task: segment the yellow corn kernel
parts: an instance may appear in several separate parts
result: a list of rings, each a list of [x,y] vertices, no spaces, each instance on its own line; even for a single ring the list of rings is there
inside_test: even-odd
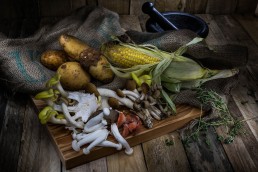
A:
[[[109,61],[119,67],[124,68],[129,68],[136,65],[152,64],[160,61],[160,59],[147,55],[135,49],[130,48],[128,47],[122,46],[118,44],[112,44],[114,45],[110,45],[105,48],[103,53]]]

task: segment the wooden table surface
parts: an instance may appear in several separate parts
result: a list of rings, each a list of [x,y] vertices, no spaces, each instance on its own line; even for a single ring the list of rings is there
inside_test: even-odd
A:
[[[128,156],[121,152],[94,161],[69,170],[66,170],[60,160],[48,136],[45,128],[39,123],[33,103],[28,95],[18,93],[14,95],[4,88],[0,88],[0,171],[7,172],[17,171],[50,172],[79,172],[83,171],[106,172],[135,171],[133,172],[158,171],[162,172],[169,171],[258,171],[258,125],[257,120],[248,120],[244,123],[244,127],[246,134],[236,137],[233,143],[229,144],[224,144],[218,141],[216,133],[220,133],[223,128],[211,128],[208,130],[207,137],[210,141],[210,145],[199,141],[192,143],[188,146],[184,145],[180,139],[177,131],[165,135],[134,147],[134,155]],[[206,40],[208,44],[219,44],[234,43],[244,45],[249,48],[249,58],[248,65],[242,69],[237,87],[233,90],[229,102],[229,109],[233,116],[242,119],[246,119],[258,117],[258,22],[258,18],[250,15],[216,15],[200,14],[199,16],[208,22],[210,28],[210,32]],[[140,18],[135,16],[121,16],[121,24],[123,28],[144,31],[144,18]],[[9,36],[24,34],[25,32],[18,33],[5,25],[4,29],[9,30]],[[56,20],[55,19],[42,19],[41,24],[52,22]],[[174,144],[169,146],[164,143],[168,140],[173,140]],[[26,24],[28,31],[35,29],[32,24],[29,29]]]

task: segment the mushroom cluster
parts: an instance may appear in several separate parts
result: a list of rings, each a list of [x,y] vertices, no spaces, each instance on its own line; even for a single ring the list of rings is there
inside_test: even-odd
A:
[[[60,76],[56,75],[47,82],[47,90],[40,93],[35,96],[36,99],[44,99],[48,105],[40,112],[39,117],[42,123],[50,122],[58,124],[62,124],[66,125],[68,129],[73,130],[72,138],[73,137],[72,147],[75,151],[79,151],[83,146],[83,153],[88,154],[96,146],[113,147],[120,151],[124,146],[126,154],[132,154],[133,150],[132,149],[124,137],[136,132],[142,124],[141,119],[146,127],[151,128],[153,125],[153,119],[160,120],[163,118],[172,114],[172,112],[162,100],[161,95],[162,87],[155,85],[150,87],[147,82],[136,82],[133,80],[128,80],[124,89],[113,90],[105,88],[97,88],[94,84],[90,83],[86,85],[85,90],[70,92],[63,89],[60,83]],[[121,105],[127,107],[127,111],[136,115],[123,115]],[[114,143],[107,140],[109,134],[113,135],[118,143]],[[120,133],[118,128],[122,126],[122,134]]]
[[[129,155],[133,153],[133,150],[128,143],[121,135],[118,129],[116,122],[118,116],[118,112],[114,110],[109,110],[108,108],[104,108],[100,113],[95,116],[92,116],[87,122],[84,126],[84,129],[80,132],[73,128],[73,132],[72,137],[73,137],[72,148],[76,151],[80,151],[80,148],[84,145],[88,144],[88,146],[82,149],[84,154],[89,154],[92,148],[96,147],[94,146],[111,147],[118,149],[116,150],[121,150],[124,146],[125,150],[125,153]],[[118,142],[119,143],[115,143],[107,140],[109,134],[112,134],[114,137]],[[107,126],[107,125],[111,125],[111,132],[108,131]]]
[[[106,107],[110,107],[114,109],[119,109],[120,105],[126,106],[128,108],[140,117],[144,124],[148,128],[152,128],[153,124],[153,119],[160,120],[173,114],[173,110],[170,109],[166,102],[164,102],[161,95],[162,87],[157,85],[149,86],[146,82],[142,82],[138,88],[137,83],[133,80],[127,80],[126,84],[125,89],[121,90],[119,89],[115,91],[109,89],[103,88],[97,88],[98,92],[102,98],[102,106]]]
[[[86,154],[90,153],[91,149],[96,146],[109,147],[113,147],[120,151],[124,146],[125,150],[125,153],[129,155],[133,153],[133,150],[127,142],[121,135],[119,131],[116,123],[118,118],[118,112],[109,108],[107,104],[105,95],[114,94],[111,90],[98,90],[93,84],[89,83],[86,87],[85,92],[73,92],[65,91],[62,87],[60,83],[60,76],[57,75],[51,78],[47,84],[47,90],[43,91],[39,93],[34,97],[37,99],[42,99],[46,101],[48,106],[44,107],[39,114],[39,118],[42,124],[49,122],[56,124],[65,124],[67,129],[73,130],[72,136],[73,138],[72,147],[75,151],[79,151],[81,147],[84,146],[83,153]],[[107,140],[109,134],[112,134],[118,142],[117,144]],[[126,98],[121,100],[124,103],[128,103]],[[111,132],[107,129],[110,124]],[[105,96],[100,96],[99,91]],[[87,148],[83,145],[88,144]],[[131,108],[133,104],[131,101]]]

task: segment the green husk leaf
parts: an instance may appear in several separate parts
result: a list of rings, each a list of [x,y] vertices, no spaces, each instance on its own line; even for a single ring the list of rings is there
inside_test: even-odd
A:
[[[160,77],[164,71],[165,71],[172,61],[171,59],[163,59],[155,68],[152,72],[152,76],[153,80],[154,83],[159,84],[161,83],[161,79]]]
[[[162,86],[164,87],[171,92],[176,93],[180,92],[182,83],[172,83],[162,82]]]
[[[167,93],[163,90],[162,89],[161,94],[162,96],[168,104],[169,106],[173,111],[174,112],[176,113],[176,106],[175,105]]]
[[[206,69],[203,68],[198,64],[196,62],[194,63],[190,61],[186,62],[177,62],[173,61],[166,69],[163,73],[162,75],[166,76],[166,77],[178,80],[183,81],[193,80],[202,78],[205,74],[206,73]]]
[[[238,70],[236,69],[231,69],[229,70],[224,70],[218,71],[218,73],[210,77],[201,79],[194,80],[186,82],[182,82],[181,88],[188,89],[196,88],[201,86],[204,83],[211,80],[222,78],[227,78],[233,76],[238,73]]]

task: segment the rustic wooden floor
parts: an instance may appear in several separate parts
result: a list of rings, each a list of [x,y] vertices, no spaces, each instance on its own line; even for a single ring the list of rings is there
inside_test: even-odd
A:
[[[147,171],[158,171],[162,172],[167,171],[258,171],[258,125],[257,120],[248,120],[243,124],[247,134],[237,137],[232,144],[223,144],[217,140],[216,133],[220,133],[222,128],[213,128],[209,129],[207,136],[211,142],[209,147],[203,142],[196,142],[186,146],[182,143],[177,132],[173,132],[134,147],[135,153],[131,156],[127,156],[122,152],[103,158],[69,170],[65,169],[52,145],[45,129],[38,121],[33,104],[28,95],[20,94],[13,95],[4,88],[0,88],[0,171],[14,171],[61,172],[68,171],[72,172],[87,171],[118,171],[138,171],[142,172]],[[250,15],[215,15],[201,14],[199,16],[206,20],[210,28],[210,32],[206,40],[209,44],[220,44],[233,43],[245,45],[249,48],[249,58],[248,65],[242,69],[239,79],[239,85],[232,91],[232,95],[229,102],[229,108],[233,116],[243,119],[258,117],[258,22],[258,18]],[[53,22],[59,19],[46,18],[39,23],[36,21],[13,21],[11,24],[5,21],[0,21],[0,31],[11,37],[23,37],[32,33],[40,25]],[[143,18],[139,18],[135,16],[121,16],[121,25],[126,29],[131,29],[144,31]],[[173,146],[167,146],[165,143],[166,139],[175,141]],[[34,23],[29,25],[30,22]]]

